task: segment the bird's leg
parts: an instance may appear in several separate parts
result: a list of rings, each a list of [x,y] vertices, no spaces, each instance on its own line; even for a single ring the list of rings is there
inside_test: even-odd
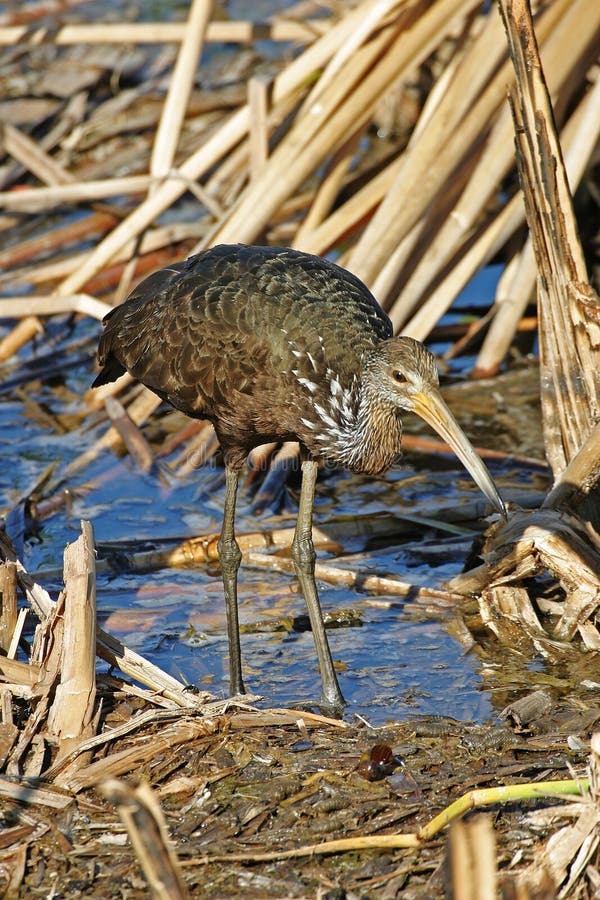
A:
[[[235,510],[239,471],[226,465],[226,490],[221,534],[217,546],[222,574],[226,607],[229,654],[230,682],[230,693],[233,695],[245,693],[242,677],[237,594],[237,576],[242,554],[235,538]]]
[[[339,687],[326,634],[322,612],[318,596],[314,573],[316,556],[312,539],[312,518],[315,486],[318,468],[317,463],[311,460],[302,460],[302,480],[297,523],[291,550],[294,565],[307,606],[317,653],[322,682],[322,704],[339,709],[345,704]]]

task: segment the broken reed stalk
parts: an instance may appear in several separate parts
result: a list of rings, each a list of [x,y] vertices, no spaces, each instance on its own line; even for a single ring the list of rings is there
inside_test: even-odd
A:
[[[36,316],[31,316],[29,314],[19,322],[5,337],[0,340],[0,362],[3,362],[11,358],[19,349],[30,341],[34,336],[42,331],[42,325],[40,321]]]
[[[544,501],[543,508],[574,508],[590,493],[600,476],[600,425],[596,424],[590,432],[583,445],[563,471]]]
[[[138,243],[138,262],[146,267],[148,260],[144,261],[144,257],[151,257],[168,247],[168,254],[186,253],[180,246],[191,240],[196,241],[207,232],[207,227],[201,222],[175,224],[147,230]],[[48,262],[34,263],[17,271],[6,272],[0,275],[0,284],[7,284],[13,286],[18,284],[39,285],[64,278],[77,269],[87,256],[87,251],[74,253],[65,258]],[[131,257],[136,248],[136,242],[132,241],[124,247],[122,252],[116,256],[112,268],[106,270],[98,277],[89,281],[88,288],[91,292],[102,291],[115,282],[115,274],[125,260]],[[22,297],[21,307],[36,300],[30,296]],[[113,307],[106,305],[106,311]],[[160,261],[162,254],[155,259]],[[61,303],[57,298],[55,302]]]
[[[333,155],[327,170],[316,192],[313,200],[305,216],[296,232],[293,243],[294,249],[302,249],[310,238],[311,233],[318,227],[329,214],[334,205],[346,177],[351,167],[360,142],[367,128],[363,125],[355,131]]]
[[[464,603],[464,595],[443,589],[420,587],[390,577],[375,575],[367,571],[359,571],[325,563],[315,562],[315,576],[318,580],[332,584],[358,588],[365,591],[372,590],[381,593],[420,599],[437,600],[447,605]],[[250,550],[243,554],[244,562],[255,567],[293,574],[295,570],[291,559],[271,556],[259,551]]]
[[[383,29],[370,43],[360,48],[348,69],[314,105],[309,105],[310,94],[296,117],[293,125],[274,150],[259,177],[249,184],[239,201],[210,236],[211,244],[242,239],[249,242],[257,236],[281,204],[298,189],[301,183],[344,136],[345,128],[360,126],[369,114],[369,109],[357,95],[367,83],[376,82],[375,73],[381,74],[392,54],[388,51],[390,42],[398,32],[398,25]],[[346,110],[346,120],[339,122],[339,109]],[[248,218],[249,208],[254,208],[254,214]],[[354,107],[349,118],[350,106]],[[348,93],[354,85],[354,92]]]
[[[496,900],[498,886],[496,844],[491,815],[480,814],[466,821],[457,819],[451,826],[448,838],[448,860],[453,900]]]
[[[122,438],[116,427],[113,425],[89,448],[69,463],[65,469],[64,481],[68,481],[71,477],[97,458],[100,453],[107,449],[114,449],[120,445]],[[127,412],[128,417],[137,425],[141,425],[160,405],[161,399],[144,387],[129,405]]]
[[[520,511],[512,514],[508,523],[495,528],[489,535],[484,548],[486,562],[448,581],[447,588],[465,595],[481,594],[491,585],[504,582],[509,586],[515,581],[534,576],[539,569],[549,572],[564,591],[566,598],[564,603],[557,605],[555,621],[549,636],[556,641],[572,641],[578,630],[586,644],[592,640],[596,646],[600,643],[599,635],[590,637],[581,627],[594,615],[600,603],[600,559],[597,546],[592,546],[582,523],[565,513],[559,513],[553,509],[542,509],[531,512]],[[527,624],[527,630],[537,638],[542,632],[537,619],[524,622],[528,617],[528,609],[517,609],[519,624]],[[501,620],[503,612],[496,601],[497,620]],[[509,613],[507,627],[511,627]]]
[[[42,329],[41,323],[34,321],[34,317],[58,315],[64,313],[80,313],[101,321],[113,307],[87,294],[74,294],[61,297],[53,295],[28,297],[30,296],[4,297],[0,298],[0,318],[23,318],[23,334],[36,333]],[[13,352],[13,346],[17,349],[21,344],[17,326],[0,344],[0,361],[9,358]]]
[[[391,0],[384,0],[367,11],[348,41],[341,45],[330,60],[299,109],[292,128],[286,138],[291,148],[291,157],[302,153],[338,107],[352,94],[379,59],[388,51],[392,41],[398,31],[398,20],[387,26],[383,24]],[[410,23],[410,17],[405,17],[402,10],[399,17],[407,27]],[[350,57],[347,52],[350,46],[354,48]],[[357,113],[361,112],[360,105],[357,104]]]
[[[68,102],[60,117],[59,121],[45,134],[41,138],[36,146],[45,153],[47,159],[54,159],[48,155],[82,120],[85,112],[87,97],[86,93],[82,91],[73,96]],[[0,190],[15,182],[28,169],[16,161],[3,166],[0,170]],[[7,218],[4,217],[4,224]]]
[[[329,250],[346,235],[356,228],[378,205],[386,195],[403,164],[403,157],[396,158],[358,190],[344,203],[332,211],[325,220],[312,231],[304,234],[296,242],[297,249],[316,254],[322,254]]]
[[[81,521],[82,534],[75,542],[67,546],[64,556],[65,599],[64,608],[63,649],[60,679],[48,717],[48,727],[51,733],[59,737],[63,748],[68,748],[69,742],[82,736],[89,737],[94,708],[96,691],[95,676],[96,646],[96,615],[95,554],[93,528],[89,521]]]
[[[188,708],[197,706],[200,701],[198,696],[186,692],[186,686],[140,655],[126,647],[121,641],[98,627],[96,634],[96,653],[111,665],[154,692],[157,705]],[[28,601],[42,623],[42,631],[46,625],[53,630],[56,617],[56,605],[46,590],[29,575],[17,558],[13,548],[0,531],[0,547],[3,558],[16,564],[19,585],[26,595]],[[43,669],[50,674],[57,671],[59,667],[54,658],[48,661],[43,641],[35,639],[31,665],[0,657],[0,672],[5,672],[5,680],[13,678],[29,686],[36,686]],[[47,696],[51,681],[47,681],[38,686],[43,696]],[[51,641],[50,646],[54,654],[60,654],[60,642]],[[32,730],[36,726],[31,716]],[[40,715],[44,714],[39,701]],[[57,631],[61,630],[59,621]]]
[[[192,0],[184,37],[179,49],[176,62],[158,123],[150,158],[150,175],[149,194],[158,188],[159,183],[174,172],[174,161],[197,68],[203,48],[208,21],[213,5],[212,0]],[[134,239],[131,257],[123,268],[114,297],[115,303],[121,303],[128,293],[136,271],[138,248],[143,236],[143,232]],[[211,210],[212,206],[210,196],[195,182],[189,181],[187,186],[192,193]]]
[[[106,410],[113,425],[119,433],[130,455],[142,471],[149,472],[154,464],[154,454],[149,444],[138,427],[132,420],[119,400],[111,396],[107,396],[104,402]]]
[[[54,786],[39,786],[39,779],[35,779],[30,782],[27,778],[22,778],[17,781],[13,778],[5,778],[0,775],[0,797],[19,803],[31,805],[36,804],[51,809],[62,810],[74,803],[72,795]]]
[[[269,153],[269,92],[270,81],[265,76],[253,76],[248,80],[247,93],[247,100],[250,111],[249,150],[249,160],[248,164],[250,181],[255,180],[261,172],[267,160]]]
[[[149,785],[144,782],[135,789],[125,782],[115,779],[109,779],[101,784],[101,791],[105,797],[116,805],[120,816],[127,829],[130,840],[148,883],[152,896],[160,900],[184,900],[190,896],[181,875],[178,860],[170,839],[164,817],[159,802]]]
[[[447,273],[428,294],[427,298],[402,327],[402,333],[420,340],[425,340],[455,299],[481,267],[491,260],[502,248],[513,233],[524,221],[522,198],[516,195],[485,225],[461,253]],[[509,345],[514,336],[512,332],[509,336]],[[481,376],[485,377],[486,372],[482,372]]]
[[[600,408],[600,392],[598,348],[600,344],[599,303],[589,284],[576,226],[565,168],[553,121],[552,110],[528,7],[523,0],[500,0],[515,68],[518,74],[516,89],[511,95],[517,145],[517,157],[538,271],[538,305],[544,436],[548,458],[556,478],[560,475],[587,438]]]
[[[159,179],[165,177],[172,167],[184,119],[188,99],[193,86],[197,67],[201,56],[209,20],[213,6],[212,0],[192,0],[184,34],[170,82],[167,95],[162,111],[153,146],[150,164],[150,173],[153,178]]]
[[[96,181],[80,181],[70,180],[69,182],[45,187],[37,187],[26,188],[20,191],[8,191],[0,193],[0,206],[7,210],[32,213],[47,212],[59,205],[93,201],[130,194],[142,194],[154,183],[151,175],[132,175],[123,177],[109,178]],[[176,173],[168,177],[178,180]]]
[[[497,372],[520,320],[531,297],[537,272],[533,263],[533,251],[530,238],[520,254],[521,262],[507,291],[507,295],[498,305],[498,309],[478,356],[474,374],[493,374]],[[596,80],[566,124],[561,135],[561,140],[570,187],[574,191],[581,181],[597,144],[600,131],[600,82]]]
[[[184,708],[195,707],[200,703],[202,698],[186,691],[186,685],[179,681],[139,654],[127,647],[117,638],[102,629],[97,630],[97,654],[112,666],[118,669],[131,678],[146,686],[155,693],[154,702],[159,705],[171,708],[175,706]]]
[[[65,789],[76,793],[91,787],[96,787],[108,777],[118,777],[129,772],[137,772],[143,764],[147,766],[164,754],[171,758],[179,746],[202,738],[215,732],[220,724],[217,719],[203,716],[188,716],[184,714],[152,736],[151,740],[136,742],[103,758],[98,758],[93,762],[78,771],[72,769],[56,777],[55,783]]]
[[[0,566],[0,648],[7,656],[11,647],[13,636],[17,622],[17,589],[16,566],[15,562],[7,561]]]
[[[460,115],[469,109],[469,99],[475,99],[487,65],[498,58],[498,25],[493,16],[489,16],[484,29],[463,55],[456,67],[453,80],[443,82],[446,88],[442,98],[434,89],[426,102],[408,146],[402,155],[390,163],[383,172],[375,176],[323,222],[321,226],[303,239],[302,248],[314,253],[324,253],[347,232],[355,228],[380,202],[393,186],[395,179],[400,177],[407,158],[414,152],[419,158],[428,153],[432,165],[438,165],[439,147],[454,130],[459,132]],[[374,288],[379,298],[385,302],[385,297],[390,288],[390,265],[399,266],[399,247],[394,252],[374,282]],[[480,109],[479,133],[481,126],[493,113],[499,100],[495,99],[491,106]],[[394,212],[395,219],[403,215],[402,204]],[[444,177],[446,181],[450,180],[454,171],[451,167]],[[351,253],[349,266],[357,264]],[[423,121],[427,121],[427,128],[420,126]],[[423,183],[430,187],[429,179],[425,179]],[[430,198],[432,193],[425,191],[425,195]]]
[[[47,181],[52,187],[46,189],[51,192],[55,190],[61,191],[70,188],[75,179],[73,175],[67,171],[51,157],[38,145],[27,136],[10,124],[6,124],[2,130],[3,141],[6,151],[19,161],[30,171],[43,181]],[[23,320],[2,342],[0,346],[0,360],[7,358],[38,332],[42,330],[42,324],[36,316],[32,316]],[[10,201],[2,203],[0,193],[0,205],[4,208],[10,208]]]
[[[471,35],[481,24],[479,19],[475,19],[455,54],[456,64],[446,69],[450,74],[438,82],[437,90],[431,90],[403,155],[410,166],[410,155],[429,154],[433,165],[437,164],[433,155],[454,130],[460,127],[462,119],[484,90],[506,57],[506,49],[502,37],[500,19],[493,14],[487,16],[484,25],[476,36]],[[392,314],[395,327],[400,327],[417,300],[411,298],[412,283],[423,279],[422,269],[437,258],[432,243],[439,252],[441,241],[434,233],[437,229],[430,211],[425,222],[411,229],[410,239],[403,239],[372,283],[376,295]],[[415,244],[424,239],[425,246],[418,266],[404,282],[401,298],[392,303],[392,298],[398,282],[398,275],[410,255],[415,253]],[[444,214],[442,228],[448,228],[449,218]],[[482,114],[479,127],[485,128],[487,119]],[[463,156],[473,155],[467,142]],[[493,190],[493,180],[489,179],[485,191]],[[442,243],[444,260],[448,257],[448,249]],[[493,101],[486,115],[493,114]],[[448,191],[441,192],[445,198]]]
[[[185,40],[187,29],[187,22],[162,22],[126,23],[87,23],[64,25],[54,32],[42,27],[35,29],[26,25],[0,26],[0,46],[27,45],[35,46],[49,42],[62,46],[89,44],[128,44],[179,43]],[[325,34],[334,24],[331,18],[319,18],[303,20],[286,20],[283,15],[271,22],[233,21],[218,20],[209,22],[206,31],[206,41],[218,43],[252,43],[258,40],[312,42],[316,36]]]
[[[74,176],[69,172],[52,157],[44,151],[42,147],[26,134],[6,121],[1,125],[2,145],[4,152],[11,156],[42,181],[49,185],[64,185],[75,181]],[[0,205],[3,209],[10,208],[0,199]],[[4,195],[0,194],[0,198]]]

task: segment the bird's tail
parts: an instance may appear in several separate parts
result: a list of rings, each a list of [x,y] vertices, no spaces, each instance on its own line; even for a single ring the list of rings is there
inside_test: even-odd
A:
[[[126,372],[125,368],[114,356],[109,355],[103,363],[103,367],[101,371],[97,376],[92,384],[92,388],[96,388],[102,385],[116,381],[118,378]]]

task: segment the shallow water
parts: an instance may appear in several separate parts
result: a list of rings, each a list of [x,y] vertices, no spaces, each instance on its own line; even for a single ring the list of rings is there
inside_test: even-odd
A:
[[[324,610],[352,609],[362,617],[360,627],[331,628],[329,636],[349,714],[358,714],[375,724],[421,714],[450,715],[462,720],[486,721],[494,712],[492,698],[483,681],[477,656],[467,654],[445,628],[445,616],[420,615],[396,597],[378,597],[379,606],[364,592],[322,585],[321,598]],[[216,532],[220,527],[223,490],[218,465],[198,470],[180,480],[140,472],[129,457],[106,452],[60,486],[69,490],[70,503],[40,523],[39,534],[28,536],[20,552],[25,566],[56,596],[62,579],[46,571],[60,569],[65,544],[78,536],[81,518],[92,520],[97,543],[162,540]],[[225,615],[218,565],[192,569],[98,576],[98,616],[104,627],[175,676],[224,696],[227,692]],[[75,341],[80,361],[46,384],[37,379],[4,394],[0,403],[0,497],[5,513],[14,508],[7,525],[18,544],[19,500],[28,495],[52,462],[58,466],[50,478],[60,480],[68,463],[92,445],[107,427],[104,419],[91,428],[90,417],[77,420],[73,416],[85,409],[82,399],[93,377],[93,356],[99,324],[86,320],[61,334],[55,325],[52,359],[63,364],[72,358]],[[293,576],[242,567],[240,578],[240,618],[252,631],[241,636],[247,688],[281,705],[317,701],[320,690],[311,631],[256,631],[257,623],[294,619],[306,613]],[[317,492],[316,525],[336,518],[379,513],[434,516],[438,503],[445,506],[477,496],[477,488],[452,459],[416,460],[418,471],[406,463],[394,468],[385,478],[371,479],[331,472],[322,473]],[[450,552],[451,562],[438,548],[429,553],[427,545],[449,539],[425,527],[405,551],[400,544],[366,549],[359,538],[348,542],[345,551],[360,554],[358,560],[338,563],[395,575],[414,584],[437,586],[460,569],[462,557]],[[292,479],[284,494],[281,511],[252,512],[253,487],[240,490],[237,526],[239,532],[294,525],[298,484]],[[8,368],[7,377],[18,375],[24,365],[50,352],[46,342],[28,349]],[[499,483],[540,477],[508,468],[494,471]],[[53,420],[65,428],[62,433],[51,425]]]
[[[44,335],[1,368],[0,399],[0,505],[24,565],[56,596],[61,587],[60,570],[64,546],[79,535],[81,518],[92,520],[97,543],[175,539],[219,531],[224,486],[213,487],[222,470],[203,468],[182,479],[141,473],[129,457],[105,451],[78,474],[64,480],[66,467],[107,430],[105,416],[86,416],[84,397],[93,378],[95,348],[101,325],[88,319],[74,324],[68,316],[49,319]],[[363,592],[322,585],[321,598],[325,610],[351,609],[361,614],[362,626],[330,629],[329,636],[349,714],[359,714],[375,724],[421,714],[450,715],[462,720],[484,721],[494,713],[493,697],[483,678],[478,657],[467,654],[446,628],[450,615],[429,616],[391,596],[377,605]],[[225,696],[227,692],[225,617],[219,568],[215,566],[137,574],[98,574],[98,616],[105,627],[172,674]],[[256,623],[297,618],[306,612],[292,576],[243,567],[240,573],[240,618],[252,630],[241,637],[247,687],[275,704],[315,701],[321,693],[311,632],[256,630]],[[317,486],[316,525],[336,517],[384,513],[434,516],[437,504],[454,505],[477,495],[477,489],[454,460],[426,458],[408,459],[381,479],[358,478],[344,473],[323,473]],[[410,551],[399,543],[366,549],[358,539],[347,543],[346,551],[364,555],[348,565],[395,575],[416,584],[438,586],[460,569],[463,556],[436,551],[415,553],[415,541],[420,541],[423,551],[442,540],[438,531],[425,526],[413,536]],[[237,525],[239,533],[295,523],[297,484],[286,487],[282,509],[257,515],[251,510],[255,487],[240,491]],[[447,321],[467,320],[473,308],[489,308],[500,268],[488,267],[468,286]],[[70,502],[29,528],[23,504],[52,464],[57,466],[40,492],[42,498],[67,488]],[[84,3],[73,18],[118,17],[123,4],[116,0],[111,3]],[[499,484],[532,484],[540,475],[506,466],[504,470],[492,467]],[[144,19],[179,16],[180,9],[147,1],[141,7]],[[265,0],[253,7],[258,18],[287,5],[286,0]],[[232,55],[236,48],[207,47],[209,58]],[[247,4],[229,3],[230,16],[248,15]],[[460,373],[473,363],[465,358],[451,363],[450,372]],[[57,222],[38,220],[31,233],[39,233]],[[186,217],[184,199],[168,216]],[[63,224],[81,213],[60,214]],[[25,366],[40,366],[24,378]],[[13,323],[0,323],[1,336]]]

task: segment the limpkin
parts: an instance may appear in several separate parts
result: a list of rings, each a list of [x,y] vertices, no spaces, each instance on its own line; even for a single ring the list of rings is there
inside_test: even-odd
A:
[[[226,474],[223,522],[218,546],[226,603],[231,693],[243,693],[237,598],[237,576],[241,555],[235,536],[234,517],[239,473],[251,449],[268,442],[300,441],[302,477],[297,522],[291,550],[294,566],[307,604],[322,681],[322,704],[339,708],[343,703],[325,631],[314,575],[315,552],[312,541],[312,511],[319,462],[371,475],[382,473],[396,460],[401,450],[402,410],[416,411],[448,442],[495,509],[504,514],[504,504],[489,473],[441,397],[434,356],[420,343],[407,337],[394,337],[391,322],[365,285],[348,271],[322,258],[285,248],[220,245],[156,272],[140,283],[123,303],[106,316],[97,359],[103,368],[93,386],[109,383],[127,371],[163,399],[189,416],[212,421],[221,446]]]

